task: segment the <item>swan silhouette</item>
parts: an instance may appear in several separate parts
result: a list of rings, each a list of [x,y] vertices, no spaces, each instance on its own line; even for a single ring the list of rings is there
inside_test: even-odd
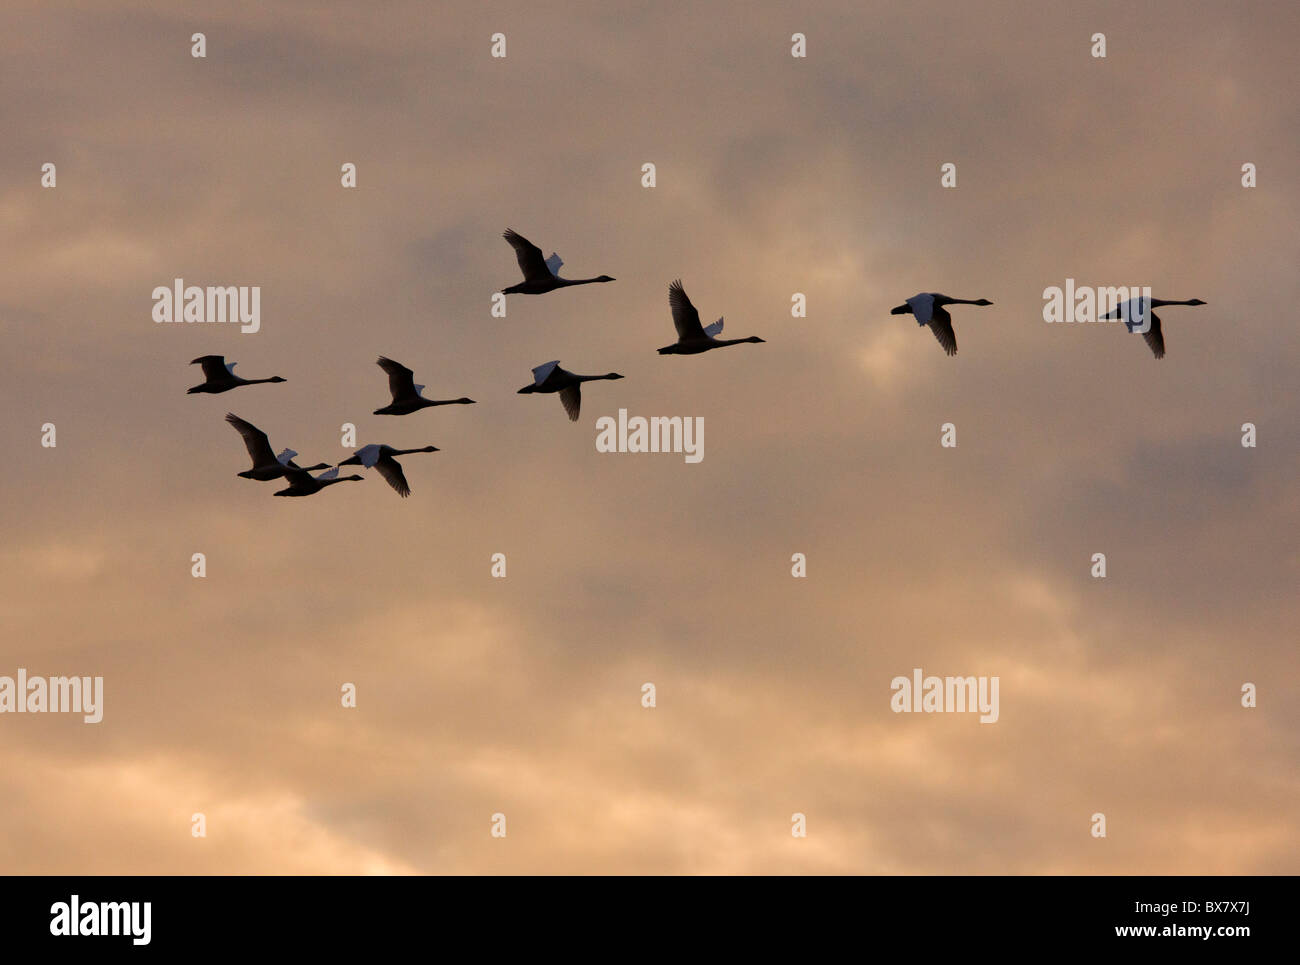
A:
[[[267,435],[255,426],[230,412],[224,419],[240,433],[253,464],[253,468],[236,474],[241,477],[261,481],[269,481],[283,477],[287,470],[312,471],[330,468],[327,463],[321,463],[308,467],[299,467],[292,459],[299,454],[287,447],[278,456],[273,453]]]
[[[293,497],[310,496],[333,484],[345,481],[363,481],[363,477],[358,474],[339,478],[336,466],[314,477],[307,470],[299,468],[286,468],[285,477],[289,484],[287,488],[274,492],[275,496]]]
[[[744,343],[764,343],[764,339],[754,336],[736,339],[719,339],[714,337],[723,330],[723,317],[706,327],[702,327],[699,313],[687,296],[681,283],[679,279],[669,286],[669,299],[674,325],[678,334],[677,343],[657,349],[659,354],[697,354],[717,348]]]
[[[581,401],[580,390],[582,382],[619,379],[625,378],[621,374],[613,373],[602,375],[577,375],[559,367],[558,361],[551,361],[533,369],[534,382],[518,390],[518,394],[541,393],[558,393],[562,404],[570,420],[576,422],[579,416]]]
[[[264,383],[281,383],[288,380],[278,376],[262,379],[246,379],[232,374],[236,362],[226,363],[222,355],[206,355],[192,360],[191,364],[200,364],[206,381],[187,390],[187,394],[204,393],[214,394],[228,391],[240,386]]]
[[[957,304],[988,306],[994,304],[986,299],[971,300],[954,298],[938,293],[920,293],[906,300],[905,304],[892,308],[891,314],[913,314],[920,326],[928,325],[947,354],[953,357],[957,352],[957,344],[950,314],[945,310],[945,306]]]
[[[410,489],[401,467],[394,457],[416,453],[439,451],[437,447],[430,445],[421,448],[405,449],[396,449],[385,444],[370,444],[359,449],[350,457],[340,462],[338,466],[351,465],[361,465],[367,468],[375,468],[394,490],[403,498],[410,495]]]
[[[1160,360],[1166,354],[1160,318],[1151,309],[1167,306],[1199,306],[1208,304],[1200,299],[1177,300],[1147,299],[1144,295],[1122,303],[1101,317],[1108,319],[1123,319],[1130,333],[1142,330],[1144,321],[1149,315],[1149,325],[1142,333],[1155,358]]]
[[[507,229],[502,236],[515,250],[518,263],[525,280],[521,283],[501,289],[503,294],[541,294],[565,287],[595,283],[611,282],[615,279],[607,275],[584,279],[570,279],[558,277],[558,272],[563,263],[558,254],[553,253],[549,258],[543,258],[542,250],[511,229]]]
[[[465,397],[449,400],[430,400],[422,396],[423,385],[418,385],[413,382],[413,371],[391,359],[380,356],[376,362],[388,375],[389,386],[392,402],[388,405],[375,410],[373,414],[403,415],[411,413],[423,408],[453,404],[474,404],[474,400]]]

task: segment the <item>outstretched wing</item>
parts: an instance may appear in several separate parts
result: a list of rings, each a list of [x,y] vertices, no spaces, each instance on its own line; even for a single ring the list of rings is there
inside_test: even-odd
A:
[[[525,238],[511,229],[507,229],[502,236],[514,248],[519,266],[524,276],[527,281],[547,280],[553,277],[540,248],[534,245]]]
[[[570,420],[576,422],[579,418],[581,400],[580,395],[580,384],[575,384],[562,389],[559,393],[560,400]]]
[[[951,317],[947,311],[942,308],[935,308],[929,326],[948,355],[953,357],[957,352],[955,333],[952,324]]]
[[[394,403],[408,400],[419,397],[413,381],[413,371],[395,361],[382,356],[377,359],[377,363],[388,375],[390,393]]]
[[[361,460],[361,464],[367,468],[373,468],[380,458],[381,448],[379,444],[369,444],[357,450],[354,454]]]
[[[1152,311],[1149,315],[1150,325],[1147,331],[1143,333],[1143,337],[1157,359],[1163,358],[1165,354],[1165,349],[1160,319]]]
[[[720,317],[716,322],[711,324],[703,329],[705,335],[711,337],[715,337],[721,333],[723,329],[723,317]]]
[[[272,465],[276,463],[277,459],[269,444],[269,439],[265,433],[252,424],[240,418],[232,413],[228,413],[224,419],[238,431],[242,438],[255,467]]]
[[[554,360],[532,369],[536,385],[541,386],[549,376],[559,366],[559,360]]]
[[[675,327],[680,341],[695,339],[702,339],[705,335],[698,312],[687,296],[680,280],[675,280],[669,287],[669,299]]]
[[[558,254],[553,252],[552,255],[545,260],[545,264],[549,272],[558,278],[559,271],[563,264],[562,260]]]
[[[919,325],[924,325],[930,322],[934,314],[935,307],[933,294],[927,293],[921,293],[906,300]]]
[[[222,380],[232,373],[236,363],[225,364],[223,355],[207,355],[195,359],[189,364],[200,364],[206,381],[213,381]]]
[[[410,495],[410,489],[400,464],[390,457],[386,457],[376,462],[375,467],[381,475],[396,492],[404,498]]]

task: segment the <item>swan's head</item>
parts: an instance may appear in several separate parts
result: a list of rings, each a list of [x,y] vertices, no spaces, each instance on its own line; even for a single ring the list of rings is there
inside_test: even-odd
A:
[[[362,465],[360,455],[354,455],[338,463],[338,466],[351,465]]]
[[[424,452],[434,452],[439,451],[438,447],[429,445],[417,450]]]
[[[475,400],[469,398],[463,397],[455,400],[457,404],[475,404]]]
[[[751,336],[744,340],[753,343],[762,343],[766,341],[759,337],[755,336]]]
[[[364,476],[354,474],[349,476],[340,478],[340,481],[364,481]]]
[[[609,373],[603,377],[610,380],[619,379],[624,379],[624,376],[618,373]]]
[[[607,275],[601,275],[596,278],[595,281],[600,282],[611,282],[617,279]]]
[[[274,383],[282,383],[287,381],[285,378],[277,376],[272,377],[267,381]]]
[[[984,306],[989,306],[993,304],[990,300],[984,299],[982,298],[974,302],[975,305]]]
[[[518,394],[528,394],[536,392],[536,384],[529,384],[518,390]]]
[[[1192,299],[1186,304],[1190,305],[1194,305],[1198,306],[1208,304],[1204,301],[1199,299]]]
[[[911,307],[907,304],[903,304],[892,309],[890,313],[894,315],[909,314],[911,311]]]

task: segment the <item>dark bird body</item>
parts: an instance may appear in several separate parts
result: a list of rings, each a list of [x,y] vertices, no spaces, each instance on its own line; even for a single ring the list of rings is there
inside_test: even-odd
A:
[[[238,476],[259,481],[269,481],[283,477],[287,470],[312,471],[330,468],[328,464],[322,463],[308,467],[299,467],[292,459],[298,454],[290,449],[285,449],[278,457],[274,454],[266,434],[255,426],[230,412],[224,419],[240,433],[253,464],[252,469],[237,473]]]
[[[924,326],[928,325],[947,354],[953,357],[957,352],[957,344],[950,314],[945,310],[945,306],[957,304],[988,306],[994,304],[986,299],[971,300],[954,298],[937,293],[921,293],[910,298],[903,304],[892,309],[891,314],[913,314],[919,325]]]
[[[364,481],[361,475],[338,477],[336,468],[328,470],[315,478],[306,470],[298,468],[286,468],[285,477],[289,484],[287,488],[275,492],[274,496],[295,497],[310,496],[333,484],[345,481]]]
[[[191,364],[200,364],[206,381],[187,390],[187,394],[204,393],[214,394],[224,392],[240,386],[264,383],[281,383],[287,380],[278,376],[262,379],[244,379],[232,373],[236,363],[226,363],[222,355],[207,355],[192,360]]]
[[[584,279],[567,279],[558,276],[558,269],[563,263],[557,254],[553,253],[550,259],[543,258],[542,250],[511,229],[507,229],[502,236],[514,248],[519,266],[524,276],[524,282],[500,290],[505,294],[542,294],[561,288],[587,284],[611,282],[615,279],[607,275]]]
[[[1166,354],[1161,320],[1152,310],[1157,307],[1172,306],[1199,306],[1208,304],[1200,299],[1182,300],[1167,300],[1139,297],[1121,304],[1101,317],[1109,319],[1123,319],[1130,333],[1140,331],[1156,359],[1161,359]],[[1144,322],[1149,315],[1149,323],[1144,327]]]
[[[553,361],[533,369],[534,382],[518,390],[518,394],[542,393],[558,393],[562,404],[570,420],[576,422],[579,417],[581,401],[580,389],[582,383],[592,381],[622,379],[623,375],[616,373],[585,376],[572,373],[559,367],[558,361]]]
[[[394,457],[416,453],[440,451],[436,447],[429,445],[421,448],[403,449],[396,449],[385,444],[371,444],[358,449],[354,455],[340,462],[338,466],[349,465],[358,465],[377,469],[380,474],[399,495],[404,498],[410,495],[410,489],[401,466]]]
[[[679,279],[669,286],[669,301],[675,327],[679,338],[674,344],[657,349],[659,354],[698,354],[722,347],[744,343],[762,343],[766,340],[756,336],[734,339],[721,339],[714,337],[723,330],[723,317],[706,327],[702,326],[698,311],[689,300]]]
[[[413,379],[413,371],[393,360],[380,356],[376,362],[388,375],[389,386],[392,402],[388,405],[375,410],[373,414],[402,415],[409,414],[424,408],[454,404],[474,404],[474,400],[465,397],[449,400],[434,400],[423,398],[422,391],[426,386],[414,384]]]

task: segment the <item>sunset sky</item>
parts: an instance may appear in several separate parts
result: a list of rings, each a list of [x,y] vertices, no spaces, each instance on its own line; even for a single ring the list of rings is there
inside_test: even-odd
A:
[[[104,721],[54,714],[0,714],[0,872],[34,874],[1300,874],[1298,359],[1297,25],[1294,3],[495,3],[10,2],[0,10],[0,321],[5,478],[0,523],[0,674],[104,676]],[[358,442],[441,449],[403,460],[413,494],[401,500],[375,473],[304,500],[271,497],[283,485],[237,478],[250,465],[228,410],[314,463],[343,460],[340,426],[355,423]],[[1209,303],[1161,312],[1168,355],[1160,361],[1120,324],[1045,324],[1043,290],[1067,280]],[[153,288],[186,284],[261,286],[261,330],[152,322]],[[999,676],[1001,716],[893,713],[889,681],[913,673]],[[704,458],[596,452],[596,419],[629,415],[704,417]],[[618,281],[508,300],[507,318],[490,316],[492,293],[521,280],[506,227],[563,256],[566,275]],[[689,357],[657,356],[674,337],[666,287],[680,277],[704,320],[767,341]],[[958,356],[890,308],[925,290],[995,303],[954,310]],[[575,372],[625,375],[585,387],[581,421],[570,424],[555,397],[515,393],[552,358]],[[478,400],[397,418],[370,414],[389,400],[379,354],[407,364],[430,397]],[[289,381],[186,396],[209,352],[238,362],[237,374]],[[957,188],[939,186],[943,163],[957,165]],[[792,554],[807,554],[807,578],[791,577]],[[507,578],[491,577],[491,554],[506,554]],[[344,682],[357,685],[357,708],[339,705]],[[1258,707],[1241,707],[1243,683],[1258,686]]]

